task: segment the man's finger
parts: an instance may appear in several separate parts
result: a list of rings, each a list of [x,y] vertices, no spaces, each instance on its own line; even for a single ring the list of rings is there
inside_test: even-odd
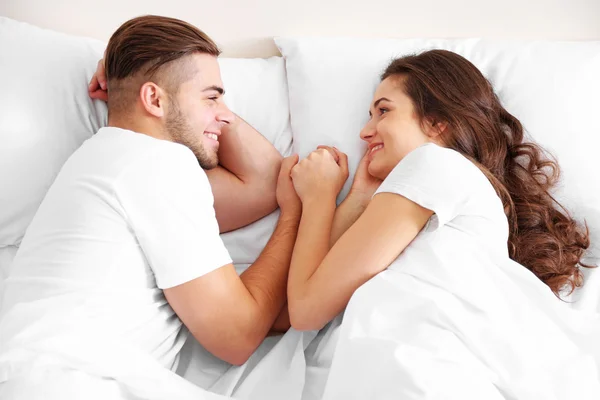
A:
[[[106,85],[107,87],[106,80],[106,74],[103,59],[99,61],[99,62],[97,70],[95,74],[102,90],[106,90]]]
[[[299,158],[298,154],[291,154],[293,155],[287,157],[283,159],[281,166],[280,172],[281,174],[289,176],[291,170],[298,162]]]
[[[98,89],[94,91],[89,93],[89,94],[92,99],[96,99],[101,100],[105,102],[108,102],[108,95],[107,91],[103,91],[103,90]]]
[[[94,74],[91,79],[88,85],[88,90],[91,92],[95,90],[99,86],[97,78],[95,74]]]

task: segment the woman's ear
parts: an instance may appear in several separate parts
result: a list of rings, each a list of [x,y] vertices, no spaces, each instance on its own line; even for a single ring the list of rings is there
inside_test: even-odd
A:
[[[443,121],[437,121],[433,119],[428,118],[426,124],[427,131],[427,135],[433,139],[437,138],[440,135],[446,131],[448,124],[447,122]]]

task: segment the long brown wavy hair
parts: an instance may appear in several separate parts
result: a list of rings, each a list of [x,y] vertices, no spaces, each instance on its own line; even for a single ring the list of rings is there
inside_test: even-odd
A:
[[[583,285],[583,276],[579,267],[592,267],[582,263],[581,259],[589,245],[589,233],[587,227],[578,224],[550,193],[559,178],[559,167],[556,161],[537,144],[524,140],[524,130],[522,124],[502,106],[491,84],[473,64],[458,54],[443,50],[430,50],[417,55],[406,56],[395,60],[388,66],[382,76],[382,80],[391,77],[402,77],[401,87],[412,100],[417,117],[422,123],[435,124],[442,122],[448,126],[440,136],[443,145],[460,153],[475,163],[489,179],[503,203],[509,223],[508,251],[511,258],[526,267],[551,288],[558,297],[563,290],[572,291]]]

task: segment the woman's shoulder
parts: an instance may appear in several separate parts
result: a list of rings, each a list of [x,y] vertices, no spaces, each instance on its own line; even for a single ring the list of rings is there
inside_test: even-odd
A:
[[[475,166],[470,160],[459,152],[455,150],[431,142],[420,146],[408,154],[401,162],[405,161],[410,162],[414,159],[419,161],[424,160],[432,165],[438,165],[446,167],[454,167],[471,168]]]
[[[384,181],[383,187],[411,187],[417,191],[437,197],[444,202],[468,202],[472,201],[488,203],[492,200],[496,203],[497,194],[490,181],[481,169],[472,161],[457,151],[434,143],[428,143],[413,150],[400,161]]]
[[[422,179],[440,181],[448,183],[456,180],[465,181],[481,181],[482,177],[486,182],[487,180],[479,168],[469,159],[457,151],[434,143],[427,143],[415,149],[405,156],[396,166],[389,177],[393,180],[394,171],[399,170],[410,171],[410,173],[420,176]]]

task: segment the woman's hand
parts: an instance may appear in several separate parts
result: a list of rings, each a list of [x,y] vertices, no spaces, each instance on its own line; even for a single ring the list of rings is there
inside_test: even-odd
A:
[[[335,148],[324,146],[320,146],[318,149],[309,154],[309,156],[298,163],[292,170],[292,180],[297,193],[303,204],[309,201],[331,198],[335,199],[343,187],[348,177],[348,164],[346,155]]]
[[[367,151],[361,160],[356,171],[350,192],[348,197],[356,198],[365,208],[370,201],[375,192],[383,181],[374,177],[368,172],[368,168],[369,162],[368,158],[369,150]]]

